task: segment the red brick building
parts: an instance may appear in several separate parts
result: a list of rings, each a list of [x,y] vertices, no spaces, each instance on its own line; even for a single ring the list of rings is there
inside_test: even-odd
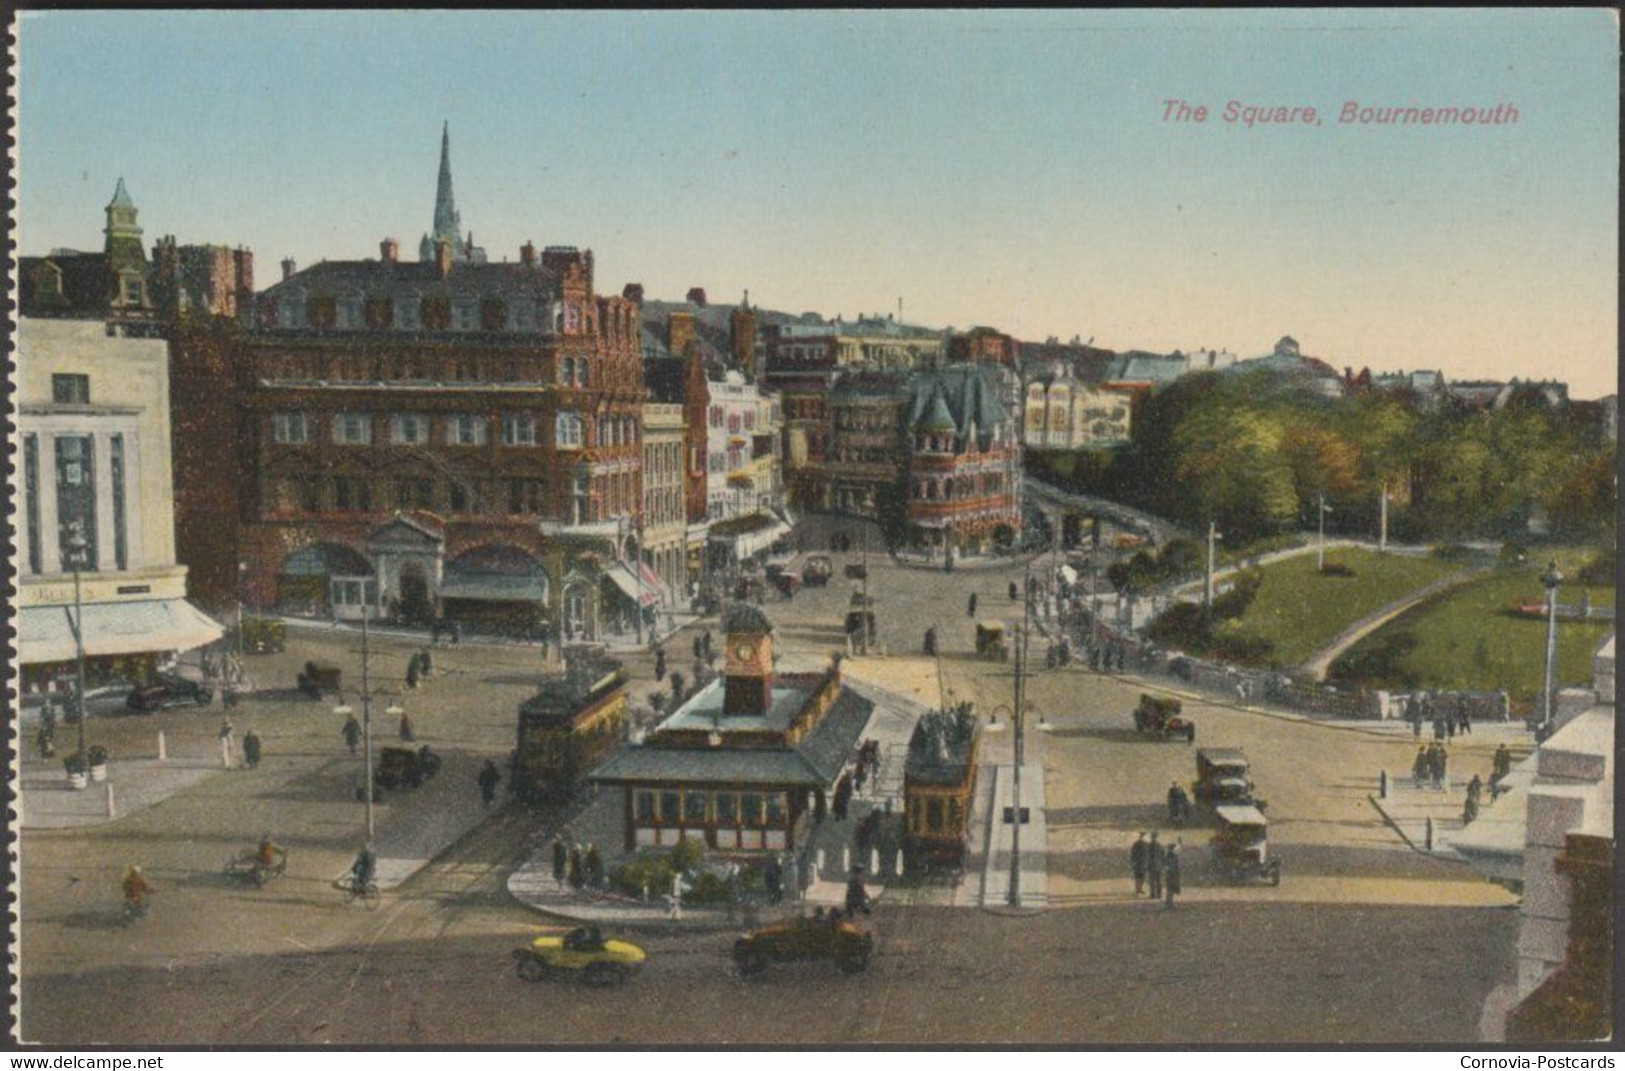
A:
[[[907,477],[907,517],[910,542],[939,554],[978,554],[1015,539],[1020,531],[1019,487],[1021,475],[1015,424],[1002,405],[992,376],[984,364],[964,364],[933,372],[916,373],[911,382],[903,422],[911,447]]]

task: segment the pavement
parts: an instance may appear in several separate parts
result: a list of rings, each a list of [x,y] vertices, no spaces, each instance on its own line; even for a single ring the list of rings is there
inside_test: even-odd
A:
[[[23,761],[16,785],[19,791],[17,806],[19,827],[23,829],[62,829],[102,825],[154,805],[209,778],[225,772],[218,757],[175,758],[161,763],[156,759],[109,760],[107,781],[91,784],[81,791],[69,786],[59,759]]]

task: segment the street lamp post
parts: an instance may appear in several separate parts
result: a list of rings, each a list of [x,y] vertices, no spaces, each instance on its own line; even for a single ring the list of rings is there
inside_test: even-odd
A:
[[[1551,561],[1540,579],[1547,591],[1547,627],[1542,700],[1542,731],[1547,734],[1551,731],[1554,713],[1554,687],[1557,623],[1557,594],[1560,585],[1565,578],[1559,570],[1555,561]]]
[[[238,561],[237,566],[237,583],[236,587],[237,617],[237,650],[239,666],[243,663],[245,656],[245,633],[243,587],[246,572],[248,567],[246,562]]]
[[[368,625],[370,606],[366,598],[366,582],[362,581],[362,650],[362,679],[360,693],[363,716],[362,722],[364,761],[364,792],[366,840],[369,847],[373,844],[375,835],[375,807],[374,758],[371,732],[370,651],[370,639]],[[342,702],[333,713],[347,716],[354,711]],[[391,706],[390,711],[399,711],[398,707]]]
[[[1323,572],[1325,565],[1325,516],[1330,510],[1325,501],[1325,496],[1323,492],[1318,495],[1318,508],[1317,512],[1318,528],[1317,557],[1317,572]]]
[[[77,754],[82,758],[86,753],[85,737],[87,716],[86,703],[87,684],[83,635],[81,572],[87,562],[88,542],[84,536],[82,522],[75,520],[71,525],[68,539],[69,563],[73,579],[75,612],[73,623],[76,657],[76,693],[75,698],[78,721],[77,738]]]
[[[1203,603],[1204,610],[1211,611],[1214,595],[1214,579],[1216,552],[1216,541],[1222,540],[1223,535],[1217,531],[1215,522],[1210,521],[1208,528],[1206,548],[1206,566],[1204,576]]]

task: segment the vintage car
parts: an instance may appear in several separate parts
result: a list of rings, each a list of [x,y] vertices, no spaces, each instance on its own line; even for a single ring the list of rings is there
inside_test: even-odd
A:
[[[771,963],[825,960],[833,962],[846,974],[859,973],[866,969],[873,950],[873,935],[861,930],[850,922],[838,920],[833,922],[817,917],[790,919],[764,927],[739,937],[734,944],[733,959],[740,973],[747,976],[759,974]]]
[[[828,554],[811,554],[804,560],[801,571],[803,583],[810,587],[827,585],[833,574],[833,564]]]
[[[1154,734],[1165,740],[1182,737],[1189,743],[1195,740],[1195,724],[1182,716],[1182,703],[1177,698],[1165,698],[1142,694],[1133,715],[1136,730],[1142,734]]]
[[[851,579],[862,580],[867,578],[867,568],[866,563],[860,562],[848,563],[844,566],[844,574],[847,579]]]
[[[303,670],[297,677],[297,688],[312,699],[318,699],[324,693],[331,693],[340,691],[342,679],[342,672],[336,664],[315,660],[306,662]]]
[[[153,683],[137,686],[126,696],[126,706],[133,712],[147,714],[160,710],[183,706],[207,707],[212,703],[212,694],[204,684],[173,674],[160,674]]]
[[[1009,649],[1004,639],[1005,627],[1002,622],[992,621],[979,621],[976,625],[976,652],[979,657],[996,661],[1007,661],[1009,657]]]
[[[1218,748],[1198,750],[1196,758],[1197,777],[1193,794],[1198,802],[1215,806],[1221,804],[1251,804],[1262,808],[1264,804],[1253,796],[1254,784],[1248,776],[1250,767],[1245,755],[1240,749]]]
[[[576,974],[586,985],[615,986],[623,984],[642,968],[647,957],[643,948],[623,940],[603,937],[594,926],[574,928],[564,933],[551,933],[536,937],[527,945],[512,951],[518,976],[527,981],[538,981],[553,975]]]
[[[1218,869],[1232,883],[1258,879],[1264,880],[1273,886],[1279,885],[1281,865],[1279,858],[1269,855],[1267,841],[1267,819],[1255,805],[1223,804],[1215,808],[1218,827],[1211,843]]]
[[[439,771],[441,764],[441,758],[432,752],[426,744],[416,749],[401,747],[385,747],[380,750],[374,776],[378,787],[388,790],[404,787],[416,788]]]

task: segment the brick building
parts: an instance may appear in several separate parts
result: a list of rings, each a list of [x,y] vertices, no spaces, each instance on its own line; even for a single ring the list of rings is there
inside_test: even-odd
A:
[[[986,364],[963,364],[932,372],[916,373],[910,382],[903,422],[911,447],[906,487],[907,540],[931,553],[958,556],[978,554],[1014,540],[1020,531],[1020,458],[1014,425],[997,397],[997,387]]]
[[[830,396],[831,428],[827,464],[830,509],[876,519],[889,504],[901,501],[902,479],[907,463],[908,438],[903,434],[902,417],[907,377],[901,374],[860,372],[842,376]]]

